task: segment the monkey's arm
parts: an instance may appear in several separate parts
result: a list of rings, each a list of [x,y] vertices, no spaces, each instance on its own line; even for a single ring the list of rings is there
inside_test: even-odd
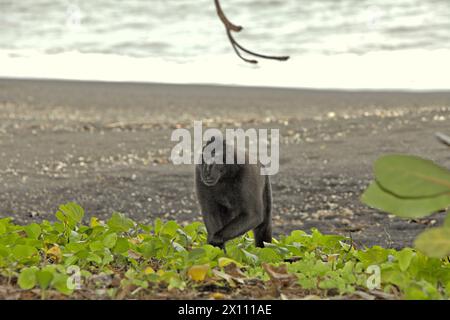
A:
[[[223,210],[222,207],[211,198],[207,196],[207,194],[198,191],[198,197],[200,204],[202,214],[205,225],[208,232],[208,241],[212,235],[222,228],[224,224],[221,218],[224,215],[220,213]]]
[[[215,245],[221,245],[225,242],[229,240],[239,236],[253,229],[262,223],[263,223],[264,219],[263,215],[261,213],[257,213],[261,211],[248,211],[250,212],[241,213],[227,224],[223,226],[220,230],[213,234],[210,240],[210,244]]]
[[[221,247],[224,241],[215,238],[216,234],[226,225],[232,221],[232,212],[230,212],[230,209],[214,201],[203,201],[202,212],[203,217],[206,228],[208,232],[208,243]]]

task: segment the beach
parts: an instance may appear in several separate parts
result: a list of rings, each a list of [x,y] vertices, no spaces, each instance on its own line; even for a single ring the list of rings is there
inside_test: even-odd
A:
[[[204,126],[223,128],[280,128],[280,172],[272,177],[274,234],[278,236],[296,229],[308,231],[314,227],[323,232],[350,235],[357,246],[380,245],[397,248],[410,245],[417,234],[425,228],[442,223],[443,215],[437,214],[425,219],[412,221],[395,218],[361,204],[359,197],[372,178],[372,164],[380,155],[388,153],[407,153],[425,157],[450,168],[450,150],[434,138],[436,132],[450,133],[450,92],[364,91],[341,91],[202,85],[35,80],[0,79],[0,217],[12,217],[20,223],[53,219],[59,205],[74,200],[86,209],[86,221],[93,215],[105,220],[115,211],[124,213],[138,221],[148,224],[158,217],[166,220],[174,219],[181,223],[201,220],[193,189],[193,165],[173,165],[169,160],[171,149],[176,144],[169,139],[174,128],[192,128],[194,120],[203,121]]]

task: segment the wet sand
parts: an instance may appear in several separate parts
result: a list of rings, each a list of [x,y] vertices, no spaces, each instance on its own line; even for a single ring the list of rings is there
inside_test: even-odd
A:
[[[280,152],[280,172],[272,178],[274,202],[274,231],[277,236],[298,228],[308,230],[314,226],[324,232],[351,235],[357,244],[399,247],[411,244],[415,235],[425,228],[442,222],[442,213],[417,221],[399,220],[360,204],[359,197],[372,178],[372,162],[383,153],[408,153],[426,157],[450,168],[450,149],[436,141],[434,132],[450,132],[450,92],[413,93],[409,92],[361,92],[184,85],[27,80],[2,79],[0,83],[0,217],[13,216],[20,224],[52,218],[59,204],[74,200],[86,209],[87,217],[94,215],[105,219],[115,211],[122,212],[139,221],[150,222],[155,218],[174,219],[182,223],[201,219],[193,192],[193,165],[174,166],[168,159],[174,143],[169,140],[173,128],[191,128],[194,120],[203,120],[204,125],[222,128],[279,128],[281,137]]]

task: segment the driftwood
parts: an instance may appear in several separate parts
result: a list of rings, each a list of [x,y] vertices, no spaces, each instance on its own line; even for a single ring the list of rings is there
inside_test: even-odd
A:
[[[240,51],[242,51],[248,54],[259,58],[277,60],[281,61],[285,61],[289,59],[289,56],[277,56],[265,55],[254,52],[247,49],[238,43],[233,37],[232,32],[239,32],[244,28],[241,26],[235,25],[226,17],[221,7],[220,0],[214,0],[218,16],[224,25],[226,30],[226,33],[231,44],[235,52],[239,58],[246,62],[254,64],[258,63],[258,60],[250,59],[243,57]]]

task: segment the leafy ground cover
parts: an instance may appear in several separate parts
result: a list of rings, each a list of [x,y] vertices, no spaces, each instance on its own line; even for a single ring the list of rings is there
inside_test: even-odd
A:
[[[162,221],[158,219],[149,225],[139,224],[119,213],[114,213],[109,220],[103,222],[94,217],[87,223],[83,223],[84,210],[74,202],[60,206],[56,216],[57,222],[44,221],[39,224],[17,225],[9,218],[0,219],[0,298],[25,299],[159,299],[194,298],[217,299],[240,298],[270,299],[319,298],[382,299],[448,299],[450,295],[450,264],[447,258],[431,258],[412,248],[405,248],[399,251],[375,246],[371,248],[356,248],[351,239],[335,235],[325,235],[314,229],[308,233],[298,230],[274,240],[264,248],[255,248],[251,233],[227,243],[225,251],[207,244],[205,226],[198,221],[181,227],[174,221]]]

